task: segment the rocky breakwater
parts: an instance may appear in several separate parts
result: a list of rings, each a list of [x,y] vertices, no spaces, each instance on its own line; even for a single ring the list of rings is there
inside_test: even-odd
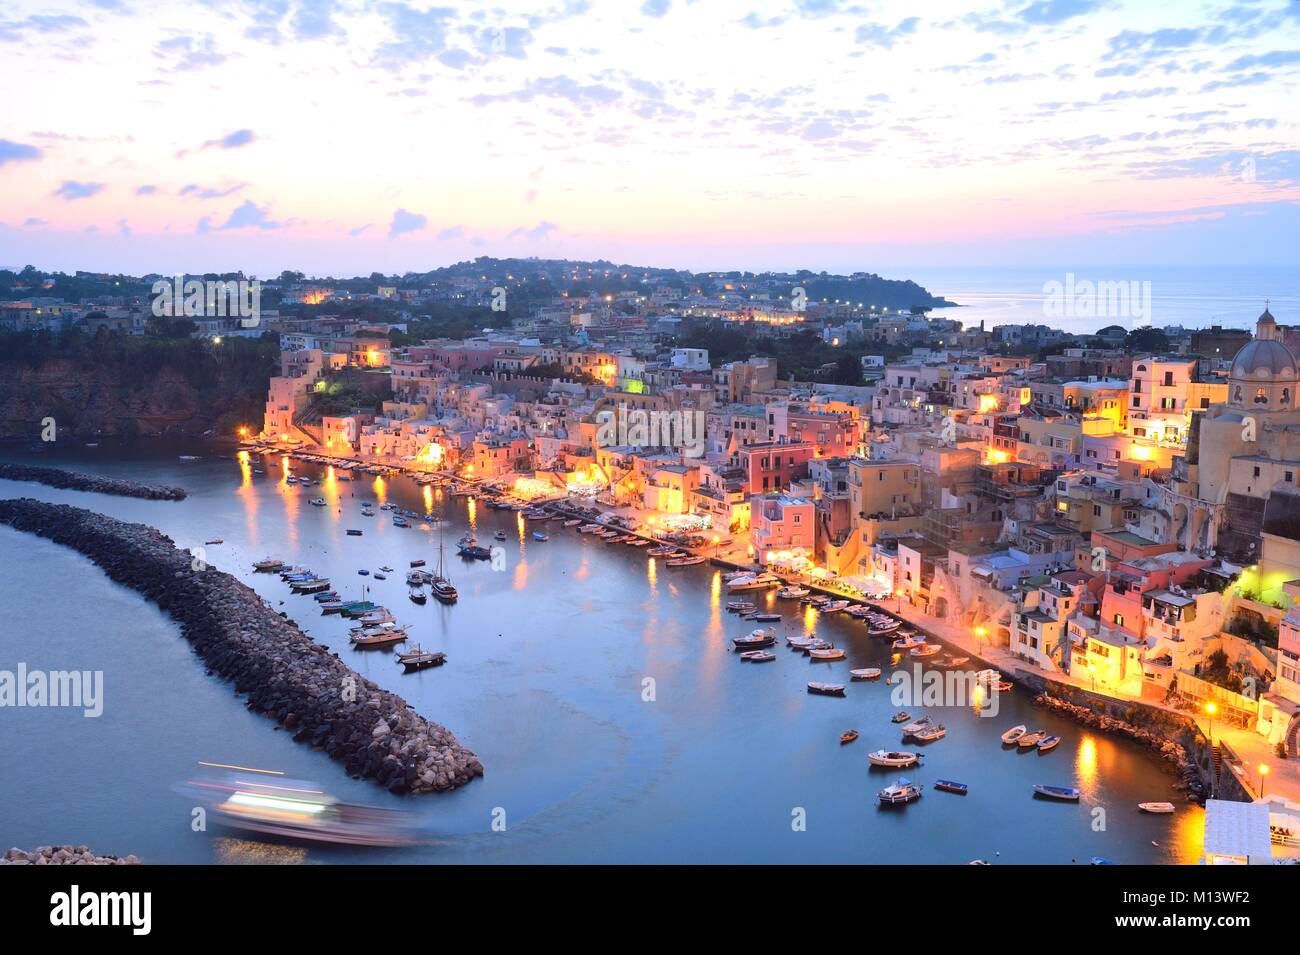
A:
[[[395,793],[442,791],[462,786],[483,773],[482,763],[446,729],[421,717],[403,699],[356,673],[322,645],[316,644],[291,621],[271,610],[251,588],[225,573],[201,564],[157,530],[141,524],[129,524],[81,508],[22,499],[0,501],[0,522],[74,548],[96,562],[111,578],[140,592],[175,618],[210,671],[232,681],[252,710],[265,713],[293,732],[295,740],[323,749],[355,776],[373,779]]]
[[[137,865],[141,862],[135,855],[129,855],[124,858],[113,855],[98,855],[90,851],[87,846],[65,846],[43,846],[31,851],[14,848],[9,849],[0,859],[0,865]]]
[[[0,478],[9,480],[35,482],[58,488],[70,489],[156,500],[183,500],[188,493],[180,487],[144,485],[136,482],[95,476],[53,468],[16,464],[0,464]]]
[[[1179,779],[1176,789],[1184,790],[1200,784],[1201,778],[1199,770],[1185,746],[1171,738],[1181,728],[1175,725],[1147,728],[1098,712],[1092,708],[1067,701],[1047,693],[1042,693],[1034,698],[1034,703],[1070,717],[1081,724],[1105,732],[1126,736],[1160,755],[1170,766]]]

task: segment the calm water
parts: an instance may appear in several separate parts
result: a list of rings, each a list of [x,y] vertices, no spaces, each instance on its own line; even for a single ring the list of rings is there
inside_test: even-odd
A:
[[[922,801],[900,809],[878,810],[873,795],[899,773],[868,769],[867,751],[900,745],[888,686],[851,682],[846,700],[808,696],[808,679],[848,680],[848,668],[891,663],[887,648],[848,618],[815,619],[786,604],[780,630],[811,628],[849,650],[845,662],[815,664],[781,646],[775,663],[748,665],[727,651],[729,639],[753,627],[726,613],[714,570],[655,568],[641,551],[592,539],[548,521],[549,543],[527,540],[517,516],[431,495],[433,511],[447,514],[449,542],[472,524],[485,541],[500,527],[510,535],[506,570],[451,559],[461,601],[453,607],[411,605],[403,580],[410,559],[435,560],[436,535],[358,514],[361,500],[388,500],[423,510],[424,490],[404,479],[331,484],[303,491],[282,483],[277,458],[256,476],[226,453],[181,463],[174,452],[104,447],[45,455],[41,462],[186,487],[191,497],[180,503],[137,501],[0,481],[0,494],[70,502],[159,527],[185,547],[222,537],[207,553],[208,562],[247,581],[355,667],[449,728],[482,758],[487,776],[454,793],[403,800],[343,774],[341,767],[245,709],[229,684],[207,676],[174,625],[158,610],[66,548],[0,526],[0,600],[28,611],[4,614],[0,669],[102,669],[106,699],[103,717],[86,720],[79,710],[0,709],[0,845],[76,842],[157,862],[263,861],[566,862],[779,862],[964,863],[975,857],[1003,862],[1064,864],[1098,855],[1122,862],[1191,862],[1199,855],[1200,809],[1184,805],[1156,761],[1143,750],[1037,711],[1019,692],[1003,697],[997,718],[981,719],[965,708],[928,710],[948,726],[947,737],[927,747],[923,768],[905,773],[928,787]],[[343,800],[426,809],[438,844],[409,850],[303,850],[190,831],[190,805],[170,789],[201,759],[279,770],[319,782]],[[344,595],[357,595],[366,581],[423,645],[447,652],[447,666],[406,676],[384,652],[358,653],[347,647],[345,620],[320,615],[312,598],[292,596],[277,576],[251,574],[249,565],[269,553],[329,574]],[[997,735],[1020,721],[1064,736],[1050,754],[1004,752]],[[1035,782],[1078,786],[1086,796],[1079,806],[1032,799]],[[1135,803],[1168,798],[1180,806],[1174,817],[1141,816]],[[939,777],[972,785],[964,799],[928,788]],[[386,564],[396,569],[385,583],[356,574]],[[862,738],[842,748],[837,735],[852,726]],[[505,811],[506,832],[489,828],[497,808]],[[806,831],[791,830],[796,807],[806,813]],[[644,679],[655,680],[655,701],[642,701]],[[329,509],[308,506],[318,494],[331,502]]]
[[[1128,317],[1047,317],[1044,308],[1046,282],[1066,283],[1066,272],[1073,272],[1077,282],[1150,282],[1151,313],[1148,323],[1157,327],[1173,325],[1195,328],[1213,325],[1252,329],[1267,300],[1279,324],[1300,324],[1300,269],[1293,267],[1216,267],[1194,268],[1135,266],[1131,268],[1079,266],[1058,268],[964,269],[923,267],[892,270],[888,277],[910,278],[963,307],[933,310],[932,316],[956,319],[971,327],[984,320],[986,329],[1002,324],[1043,323],[1073,333],[1090,333],[1112,323],[1129,327],[1134,321]]]

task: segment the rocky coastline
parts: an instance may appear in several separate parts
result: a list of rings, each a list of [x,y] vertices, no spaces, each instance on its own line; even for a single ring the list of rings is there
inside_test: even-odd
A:
[[[70,489],[145,499],[178,501],[187,497],[187,492],[179,487],[147,485],[131,481],[107,478],[59,469],[19,464],[0,464],[0,479],[41,483],[55,488]]]
[[[124,858],[112,854],[98,855],[94,853],[86,846],[61,845],[63,846],[43,846],[31,851],[27,851],[19,848],[10,848],[0,859],[0,865],[140,865],[140,860],[134,855],[129,855]]]
[[[1201,782],[1201,772],[1184,745],[1171,738],[1168,730],[1162,733],[1136,725],[1096,711],[1092,708],[1068,701],[1044,692],[1034,698],[1034,704],[1053,710],[1074,720],[1080,724],[1104,732],[1125,736],[1153,751],[1170,764],[1170,768],[1178,778],[1177,789],[1186,790]]]
[[[137,591],[170,614],[211,672],[233,682],[237,693],[246,695],[248,709],[266,714],[292,733],[294,739],[324,750],[354,777],[371,779],[396,794],[452,790],[484,774],[478,756],[462,746],[450,731],[416,713],[404,699],[375,685],[304,634],[294,622],[272,610],[255,591],[228,574],[205,565],[153,527],[123,522],[82,508],[27,499],[0,500],[0,523],[53,540],[86,555],[113,579]]]

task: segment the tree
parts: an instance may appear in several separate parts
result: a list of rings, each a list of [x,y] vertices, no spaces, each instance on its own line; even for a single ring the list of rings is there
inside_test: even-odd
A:
[[[834,384],[843,385],[861,385],[863,381],[861,362],[858,358],[852,355],[844,354],[837,359],[832,380]]]
[[[1168,339],[1164,332],[1152,327],[1141,327],[1129,331],[1125,339],[1125,350],[1131,353],[1161,353],[1167,351],[1169,347]]]

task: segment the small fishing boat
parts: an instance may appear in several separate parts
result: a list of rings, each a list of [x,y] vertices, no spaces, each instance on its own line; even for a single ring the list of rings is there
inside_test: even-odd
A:
[[[809,649],[808,654],[811,659],[815,661],[832,661],[844,659],[846,655],[844,650],[840,648],[830,647],[821,649]]]
[[[391,567],[386,565],[379,568],[381,572],[388,573],[392,573],[394,569]]]
[[[1175,805],[1169,802],[1145,802],[1137,804],[1140,810],[1147,813],[1158,814],[1169,814],[1175,812]]]
[[[881,675],[881,669],[876,667],[870,667],[866,668],[850,669],[851,678],[855,681],[864,681],[878,679]]]
[[[733,592],[752,590],[767,589],[779,583],[779,579],[773,574],[764,572],[756,574],[750,574],[735,578],[727,582],[728,589]],[[705,558],[699,557],[700,562]]]
[[[1048,735],[1042,731],[1034,731],[1022,735],[1016,742],[1019,749],[1033,749]]]
[[[409,566],[412,568],[417,568],[425,566],[426,562],[424,559],[418,559],[410,561]]]
[[[431,667],[441,666],[447,660],[444,652],[426,651],[417,644],[408,651],[396,654],[397,662],[404,667],[405,672],[413,672]]]
[[[427,601],[427,596],[423,590],[413,589],[408,592],[408,598],[413,602],[419,605],[424,605]]]
[[[939,644],[930,644],[922,643],[921,645],[913,647],[909,650],[909,655],[913,657],[928,657],[933,656],[941,652],[942,648]]]
[[[729,600],[726,605],[726,609],[730,612],[741,614],[747,614],[755,611],[755,606],[752,602],[741,600]]]
[[[345,533],[349,536],[362,536],[363,532],[358,529],[347,529]]]
[[[765,612],[758,612],[749,615],[749,619],[761,622],[777,622],[782,619],[782,615],[777,613]]]
[[[969,792],[969,788],[967,784],[949,780],[939,779],[934,784],[934,788],[940,790],[956,794],[965,795]]]
[[[285,566],[284,561],[268,557],[253,564],[254,570],[258,572],[275,572],[281,570]]]
[[[859,732],[853,728],[844,732],[840,736],[841,746],[855,741],[859,738]]]
[[[903,726],[902,731],[905,736],[909,736],[915,733],[927,728],[932,725],[932,719],[928,714]]]
[[[791,648],[796,650],[807,651],[818,642],[815,638],[798,634],[794,634],[787,637],[787,645]]]
[[[340,612],[343,609],[344,605],[340,600],[321,602],[322,615],[326,615]]]
[[[775,660],[777,656],[769,651],[760,649],[747,651],[740,653],[740,659],[749,662],[769,662]]]
[[[310,500],[310,505],[318,507],[323,507],[327,506],[327,502],[322,498],[315,498]]]
[[[933,724],[911,734],[911,736],[915,741],[925,743],[932,742],[942,738],[946,735],[946,730],[943,724]]]
[[[582,519],[569,519],[564,521],[562,526],[569,528],[576,527],[582,524]]]
[[[903,768],[912,766],[918,763],[920,758],[918,754],[909,752],[877,750],[868,754],[868,760],[872,765],[889,768]]]
[[[219,545],[224,543],[223,539],[211,539],[205,541],[205,546]]]
[[[893,620],[887,623],[871,624],[868,630],[869,635],[874,636],[885,636],[897,630],[901,625],[901,621]]]
[[[879,802],[883,805],[897,805],[906,804],[918,800],[922,794],[921,788],[905,779],[900,779],[878,792]]]
[[[628,546],[634,547],[638,548],[648,546],[651,542],[643,538],[636,538],[627,542]]]
[[[800,599],[809,593],[808,589],[796,584],[797,585],[790,585],[780,588],[777,592],[777,597],[783,599]]]
[[[530,533],[533,540],[539,542],[545,542],[549,540],[548,535],[539,531],[534,531]]]
[[[892,649],[898,651],[909,651],[914,648],[924,646],[925,642],[924,638],[918,635],[909,635],[893,641],[891,645]]]
[[[849,605],[849,601],[845,600],[831,600],[822,605],[818,609],[823,613],[836,613],[845,610]]]
[[[657,557],[670,557],[675,556],[679,553],[674,546],[668,545],[658,546],[646,552],[648,556]]]
[[[397,527],[406,528],[410,527],[410,524],[405,517],[399,515],[392,518],[392,524]]]
[[[371,572],[367,569],[363,568],[357,571],[358,574],[364,576],[368,576]]]
[[[1024,724],[1020,724],[1005,731],[1001,736],[1001,740],[1003,744],[1011,745],[1016,743],[1027,732],[1027,728]]]
[[[1055,735],[1048,735],[1038,742],[1037,747],[1040,752],[1047,752],[1058,746],[1061,741],[1060,737]]]
[[[776,640],[774,631],[769,627],[768,629],[756,629],[746,636],[733,638],[733,643],[737,650],[749,650],[766,648],[775,644]]]
[[[302,594],[313,594],[322,593],[328,591],[330,587],[330,582],[327,578],[314,581],[303,582],[293,585],[292,589],[296,592]]]
[[[703,556],[690,556],[686,557],[669,559],[666,566],[673,567],[695,566],[702,563],[707,559]]]
[[[1077,802],[1080,798],[1080,791],[1076,788],[1052,786],[1041,784],[1036,784],[1032,787],[1036,795],[1055,800]]]
[[[358,649],[382,647],[389,646],[406,640],[406,629],[389,624],[372,628],[365,628],[359,632],[353,631],[350,635],[351,642]]]
[[[891,722],[896,723],[907,723],[911,718],[911,714],[905,711],[900,711],[891,716]]]
[[[845,686],[842,684],[836,684],[814,681],[807,683],[807,689],[810,694],[844,697],[845,693]]]

